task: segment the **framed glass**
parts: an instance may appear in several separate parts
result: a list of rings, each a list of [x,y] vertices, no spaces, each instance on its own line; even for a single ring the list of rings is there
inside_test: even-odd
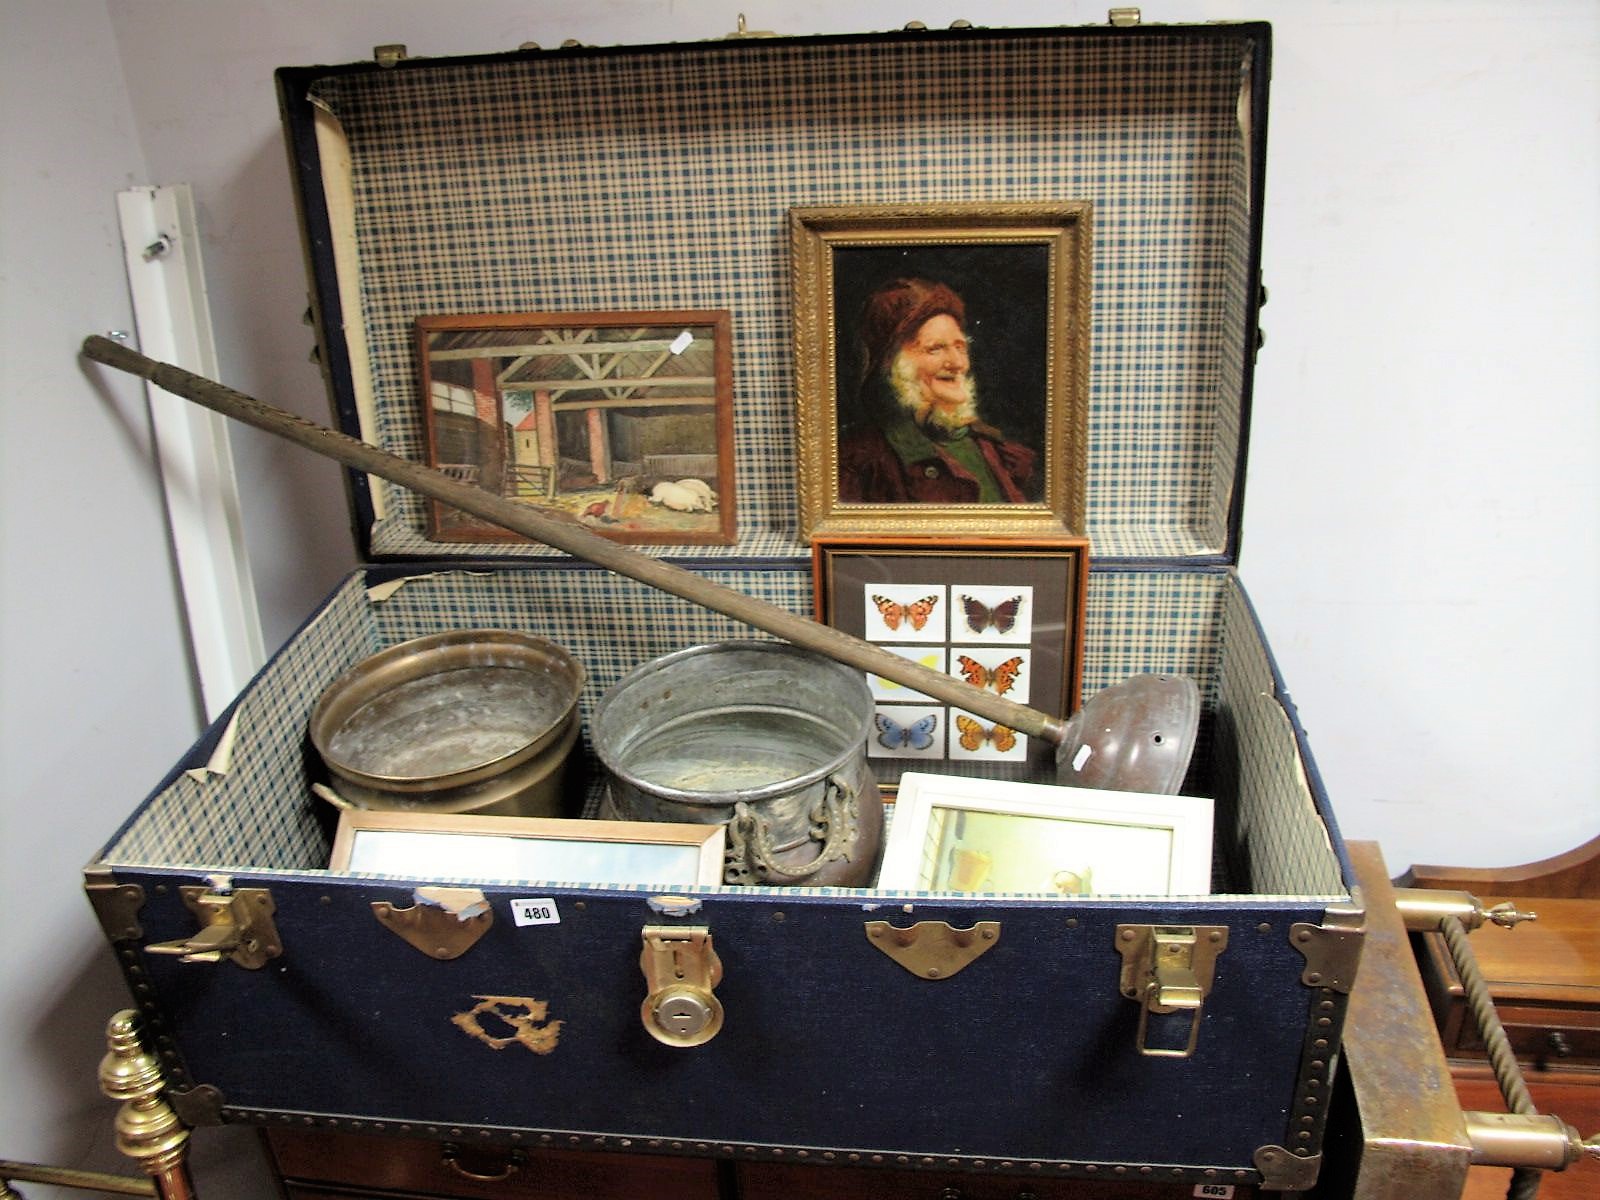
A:
[[[983,893],[1038,894],[1054,898],[1083,895],[1202,895],[1210,893],[1213,805],[1210,799],[1014,783],[909,772],[902,777],[878,885],[881,889]]]
[[[451,878],[558,883],[663,885],[718,884],[722,881],[725,828],[721,825],[596,820],[346,809],[341,811],[329,865],[335,871],[430,879]]]
[[[802,533],[933,533],[998,534],[1080,532],[1084,529],[1091,247],[1088,202],[1055,202],[791,209],[798,463]]]
[[[416,326],[426,463],[455,477],[621,542],[641,544],[732,544],[736,537],[730,315],[722,310],[446,315],[419,317]],[[430,499],[428,536],[442,542],[521,541],[519,535]]]
[[[1065,718],[1078,707],[1082,687],[1083,637],[1088,570],[1088,541],[1078,537],[933,539],[920,538],[820,536],[813,540],[814,616],[819,621],[1007,699]],[[867,756],[882,789],[892,794],[903,770],[922,769],[1021,780],[1055,778],[1055,746],[1043,739],[1029,737],[875,675],[867,676],[876,707]]]

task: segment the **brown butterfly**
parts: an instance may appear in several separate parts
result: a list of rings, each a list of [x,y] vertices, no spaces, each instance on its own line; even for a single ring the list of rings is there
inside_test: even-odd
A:
[[[963,714],[955,714],[955,722],[960,733],[959,740],[962,748],[970,752],[978,751],[985,741],[991,742],[998,751],[1005,752],[1011,750],[1016,744],[1016,734],[1012,729],[998,724],[987,730],[979,722]]]
[[[960,599],[965,611],[967,625],[974,634],[981,634],[991,626],[1002,634],[1008,633],[1014,626],[1022,598],[1020,595],[991,607],[969,596],[962,595]]]
[[[981,688],[992,687],[996,694],[1004,695],[1013,688],[1022,669],[1023,659],[1019,654],[993,667],[987,667],[966,655],[959,655],[958,662],[963,676],[969,684]]]
[[[910,604],[901,604],[874,594],[871,598],[880,613],[886,627],[890,630],[897,630],[903,620],[907,621],[913,630],[922,630],[937,603],[938,597],[931,595]]]

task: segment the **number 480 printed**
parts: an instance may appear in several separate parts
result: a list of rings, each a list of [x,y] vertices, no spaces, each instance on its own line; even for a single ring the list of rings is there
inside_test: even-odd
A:
[[[521,899],[510,901],[514,923],[519,927],[532,925],[553,924],[560,923],[560,916],[554,900],[549,898]]]

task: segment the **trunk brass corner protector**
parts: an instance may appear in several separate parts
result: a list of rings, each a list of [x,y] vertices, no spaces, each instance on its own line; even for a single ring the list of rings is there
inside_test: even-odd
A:
[[[1301,982],[1307,986],[1326,988],[1346,994],[1350,992],[1356,973],[1365,933],[1364,925],[1345,927],[1332,924],[1318,925],[1307,923],[1295,923],[1290,930],[1291,944],[1307,959]]]
[[[1227,926],[1165,926],[1122,924],[1116,929],[1116,946],[1123,959],[1119,982],[1121,995],[1140,1004],[1141,1009],[1135,1044],[1141,1055],[1160,1057],[1191,1057],[1196,1049],[1203,1005],[1212,985],[1217,957],[1225,950],[1229,933]],[[1183,1049],[1150,1047],[1147,1040],[1149,1014],[1168,1014],[1179,1011],[1191,1012],[1187,1042]]]
[[[460,957],[475,945],[493,924],[493,910],[480,889],[424,888],[416,892],[417,903],[408,908],[398,908],[386,901],[373,901],[371,907],[375,917],[381,924],[417,950],[434,959],[446,961]]]
[[[138,920],[138,913],[145,900],[144,888],[137,884],[118,884],[109,870],[101,867],[93,867],[85,869],[85,892],[108,939],[113,942],[141,940],[144,931]]]
[[[945,922],[925,921],[901,928],[884,921],[869,921],[864,928],[869,942],[917,977],[932,980],[946,979],[958,973],[997,943],[1000,935],[1000,923],[996,921],[981,921],[966,929],[958,929]]]
[[[647,983],[647,995],[641,1006],[641,1020],[647,1032],[658,1041],[673,1047],[693,1047],[711,1040],[723,1027],[724,1009],[712,991],[722,979],[722,964],[714,949],[710,930],[704,927],[645,926],[641,932],[643,946],[639,962]]]
[[[1314,1186],[1320,1173],[1321,1155],[1298,1155],[1280,1146],[1261,1146],[1254,1152],[1253,1161],[1263,1177],[1263,1187],[1269,1190],[1292,1191],[1304,1191]]]
[[[219,1125],[223,1123],[224,1097],[220,1090],[208,1083],[184,1089],[167,1087],[164,1094],[181,1120],[188,1126]]]
[[[226,959],[246,969],[258,969],[282,953],[283,947],[272,919],[276,907],[268,890],[261,888],[239,888],[225,893],[200,885],[180,887],[180,896],[199,921],[200,929],[193,937],[147,946],[146,953],[179,956],[181,962],[220,962]]]

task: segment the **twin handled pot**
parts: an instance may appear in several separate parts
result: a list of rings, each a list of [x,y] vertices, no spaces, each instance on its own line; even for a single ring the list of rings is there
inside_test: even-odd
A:
[[[591,724],[591,738],[609,779],[601,815],[611,819],[727,824],[725,884],[868,886],[875,877],[883,845],[883,807],[865,749],[873,712],[872,698],[861,673],[815,653],[782,642],[734,641],[685,649],[648,662],[621,679],[601,698]]]

